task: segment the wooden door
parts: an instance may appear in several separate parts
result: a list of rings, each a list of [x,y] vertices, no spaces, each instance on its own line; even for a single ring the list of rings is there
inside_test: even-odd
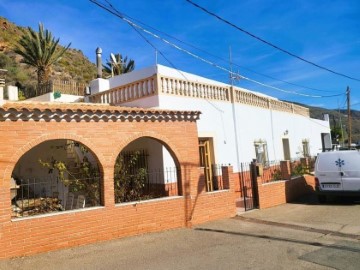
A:
[[[205,168],[204,169],[206,187],[207,191],[213,191],[213,183],[212,164],[212,158],[210,148],[210,143],[209,139],[200,139],[199,142],[200,162],[200,166]]]

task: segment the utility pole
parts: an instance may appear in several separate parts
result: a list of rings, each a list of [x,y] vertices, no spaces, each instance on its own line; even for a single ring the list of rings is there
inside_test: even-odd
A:
[[[346,92],[347,98],[347,103],[348,119],[348,147],[350,150],[351,146],[352,132],[351,118],[350,101],[350,89],[348,85]]]
[[[237,118],[235,104],[235,100],[234,81],[235,77],[232,71],[232,56],[231,47],[229,47],[229,54],[230,74],[230,81],[231,85],[230,90],[230,98],[232,106],[232,112],[234,129],[235,141],[236,151],[237,167],[239,173],[240,171],[240,164],[239,143],[239,139],[237,127]]]

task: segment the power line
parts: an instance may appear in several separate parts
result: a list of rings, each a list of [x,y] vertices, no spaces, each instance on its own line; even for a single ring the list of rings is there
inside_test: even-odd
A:
[[[260,82],[245,76],[237,74],[228,69],[210,61],[191,52],[171,42],[152,32],[136,24],[132,21],[127,18],[121,13],[112,7],[112,5],[107,1],[111,8],[105,6],[94,0],[90,0],[90,1],[114,15],[118,17],[126,22],[131,26],[136,28],[150,35],[179,50],[199,60],[228,73],[232,76],[249,81],[262,86],[276,90],[282,92],[306,97],[317,98],[325,98],[339,96],[345,94],[343,93],[332,95],[324,96],[316,95],[312,95],[300,93],[293,91],[286,90]],[[109,9],[112,8],[113,10]]]
[[[164,57],[164,58],[180,75],[188,82],[190,82],[183,72],[176,68],[176,66],[154,45],[135,27],[131,24],[127,23],[150,45],[150,46],[160,53],[160,55]],[[95,1],[91,0],[90,1],[92,2],[116,16],[122,16],[122,13],[115,8],[108,0],[105,0],[108,5],[116,12],[116,14],[103,5]],[[225,113],[224,112],[223,110],[219,108],[207,99],[205,99],[206,101],[218,111],[221,113]],[[222,114],[221,117],[222,119]]]
[[[282,52],[300,60],[321,69],[325,70],[329,72],[349,79],[360,82],[360,79],[353,77],[347,75],[330,69],[315,63],[297,55],[274,44],[261,38],[238,26],[223,18],[216,14],[197,4],[190,0],[185,0],[188,2],[199,9],[225,23],[250,36]]]
[[[193,48],[210,56],[225,62],[226,62],[227,64],[228,60],[216,55],[187,42],[181,40],[175,37],[155,28],[136,19],[124,13],[121,13],[125,16],[136,22],[153,30],[164,35],[190,47]],[[323,90],[316,88],[302,85],[290,82],[267,75],[253,70],[246,67],[240,65],[236,63],[232,63],[233,65],[246,70],[253,73],[273,80],[288,84],[294,86],[302,88],[320,92],[334,92],[327,90]]]

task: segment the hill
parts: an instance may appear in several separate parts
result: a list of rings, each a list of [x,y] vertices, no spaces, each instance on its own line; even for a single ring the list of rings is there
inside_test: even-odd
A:
[[[34,68],[33,68],[21,63],[21,57],[14,52],[15,45],[27,29],[16,25],[5,18],[0,17],[0,69],[4,69],[8,70],[6,77],[6,82],[17,86],[21,89],[35,87],[37,80],[37,76]],[[50,79],[71,80],[81,83],[87,83],[96,77],[96,66],[83,54],[81,50],[70,48],[63,56],[59,62],[53,65]],[[60,39],[61,43],[61,37],[55,37]]]
[[[348,124],[348,119],[347,110],[326,109],[319,107],[315,107],[299,103],[295,104],[309,108],[311,117],[317,119],[323,119],[323,114],[328,114],[329,116],[331,128],[338,127],[339,131],[343,133],[345,142],[347,142]],[[356,143],[360,141],[360,111],[355,110],[351,110],[352,130],[352,142]],[[341,126],[343,127],[341,131]]]

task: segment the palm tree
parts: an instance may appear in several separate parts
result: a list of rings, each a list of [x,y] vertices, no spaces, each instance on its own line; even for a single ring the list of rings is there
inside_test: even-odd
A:
[[[38,85],[40,85],[48,81],[51,69],[51,65],[60,60],[61,56],[67,51],[71,44],[70,42],[66,47],[59,47],[59,39],[55,39],[52,35],[52,33],[45,29],[41,23],[39,23],[39,32],[36,32],[28,26],[28,32],[24,34],[19,41],[15,49],[15,52],[23,57],[22,62],[27,64],[36,68],[37,73]]]
[[[110,60],[107,60],[107,61],[106,65],[103,65],[105,71],[113,75],[118,75],[126,73],[133,71],[135,67],[135,61],[131,59],[128,61],[127,55],[124,59],[121,54],[111,54],[110,56]]]

